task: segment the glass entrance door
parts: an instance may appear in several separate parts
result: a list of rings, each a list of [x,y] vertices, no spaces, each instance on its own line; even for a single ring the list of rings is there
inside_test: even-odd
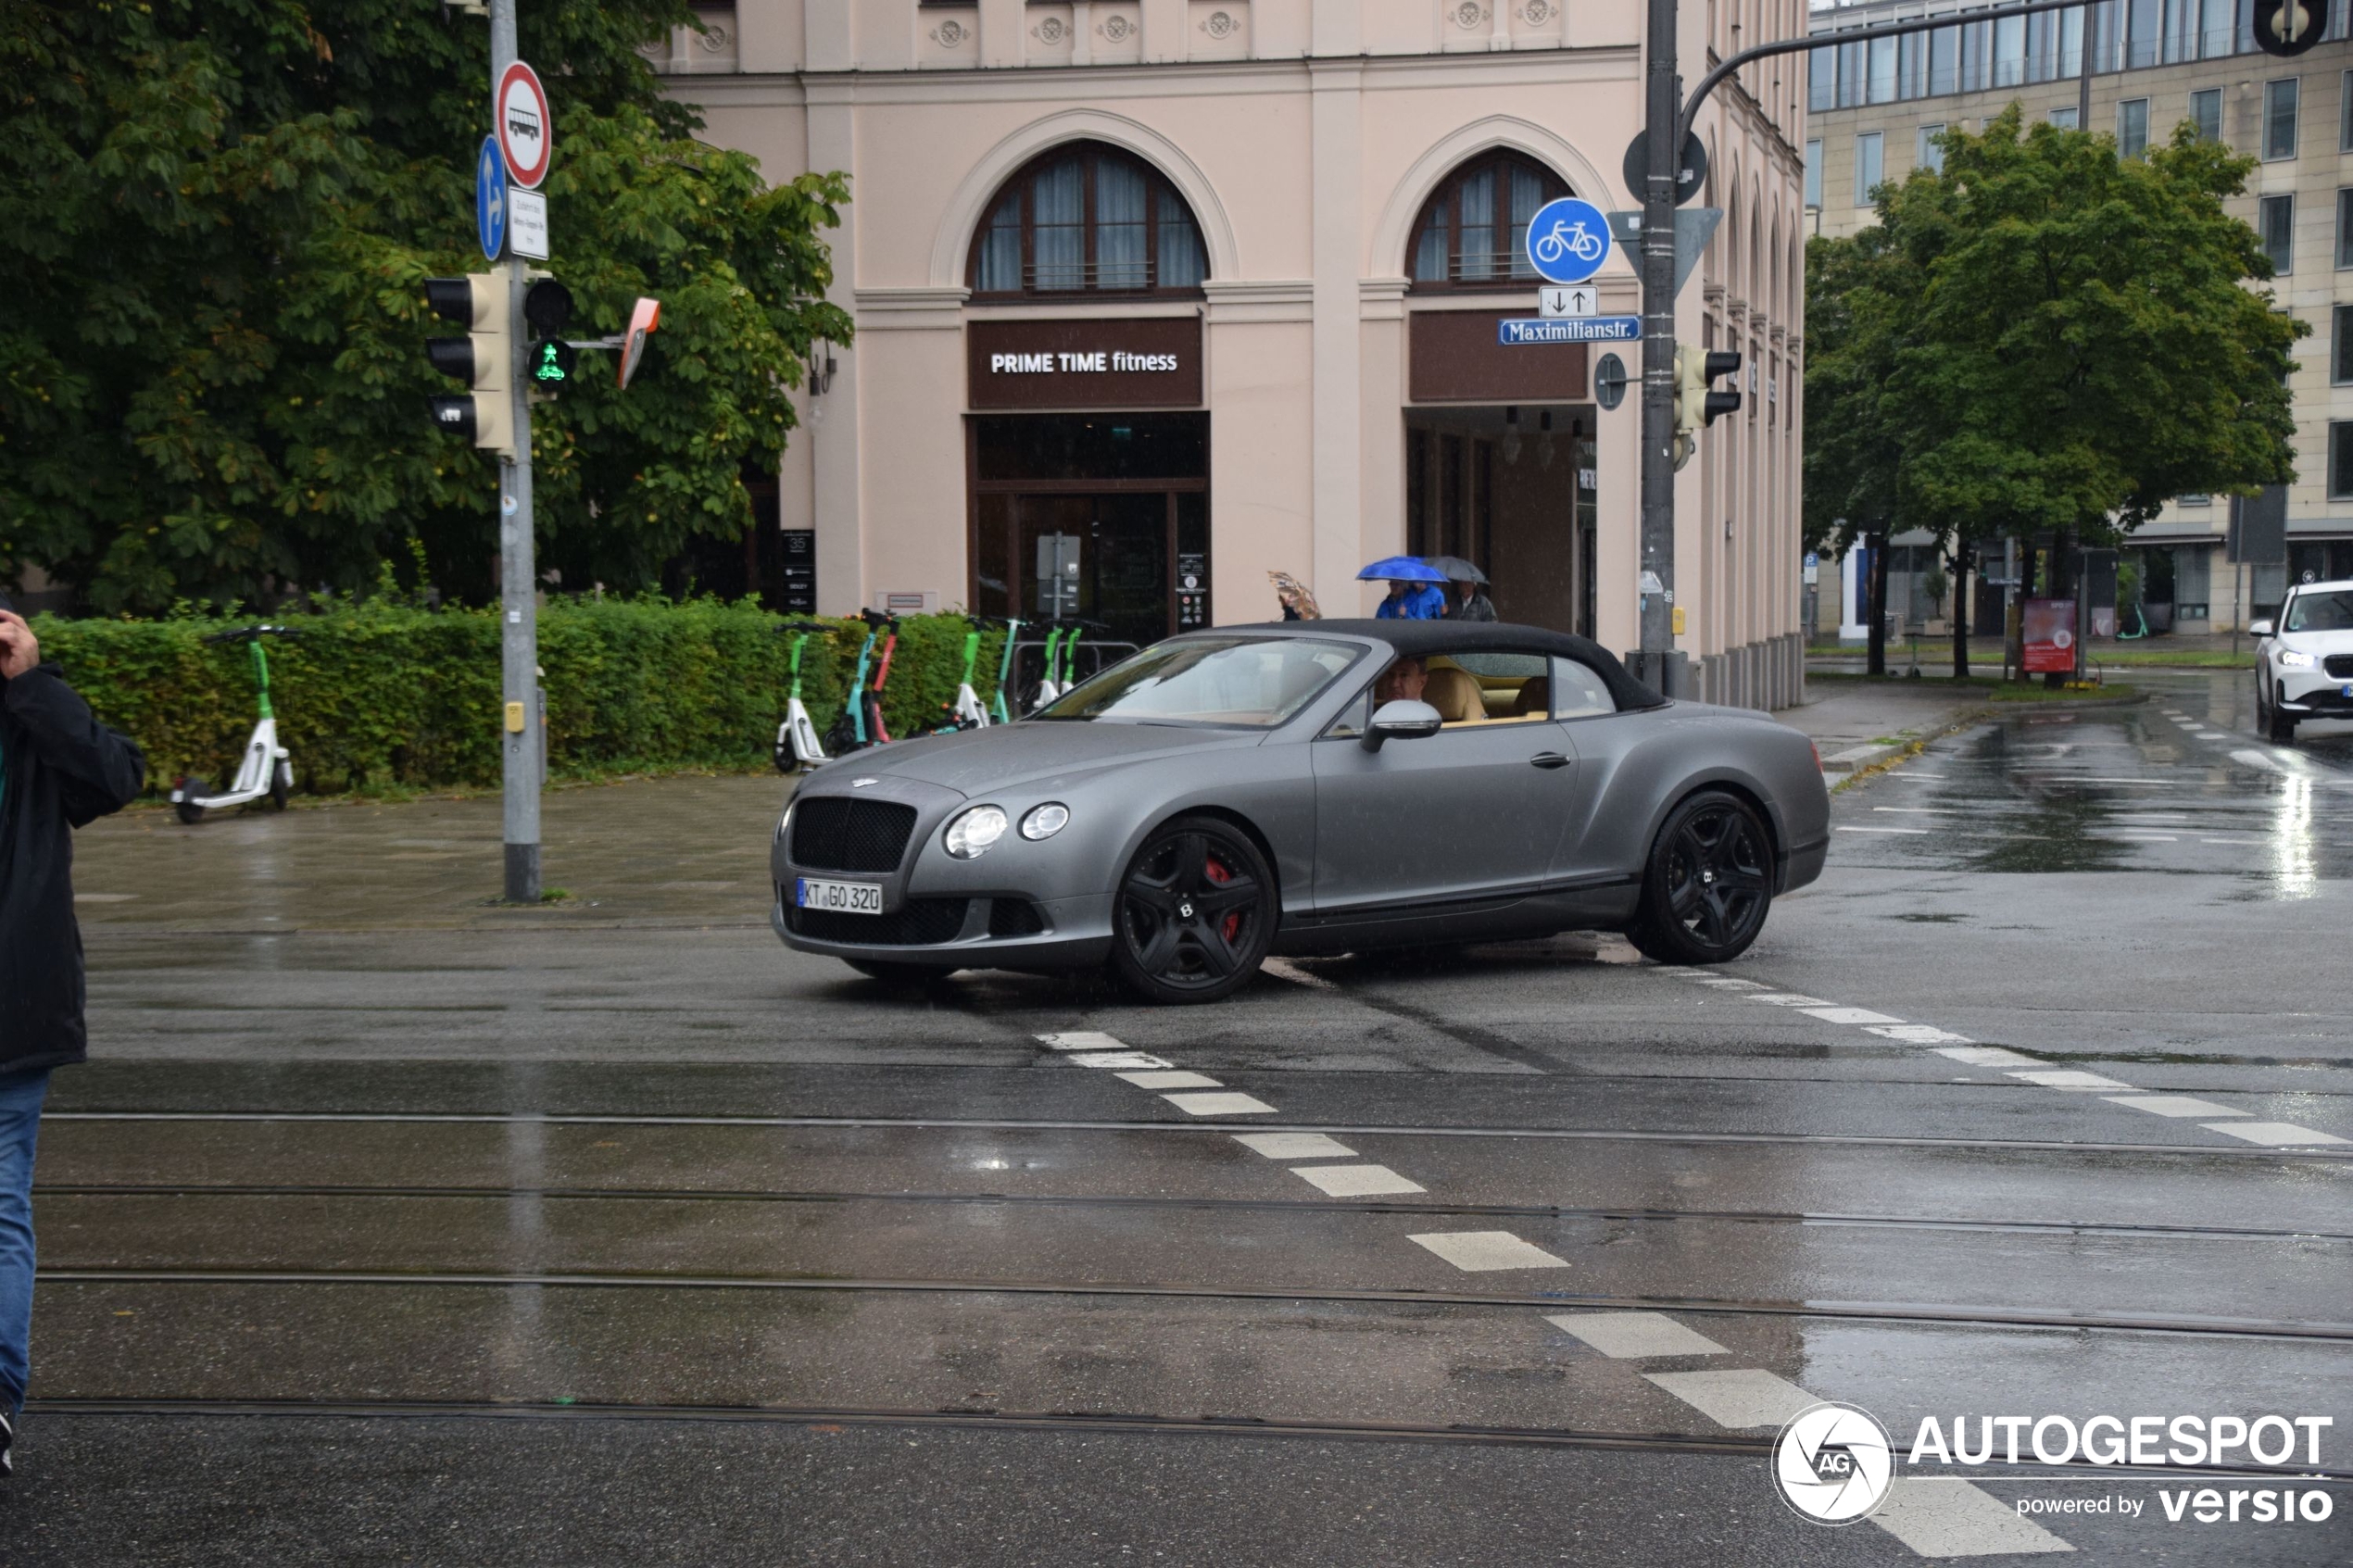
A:
[[[1164,492],[1104,495],[1018,495],[1006,497],[1010,563],[1020,579],[1014,592],[1022,620],[1084,620],[1104,623],[1112,639],[1147,646],[1173,630],[1169,495]]]

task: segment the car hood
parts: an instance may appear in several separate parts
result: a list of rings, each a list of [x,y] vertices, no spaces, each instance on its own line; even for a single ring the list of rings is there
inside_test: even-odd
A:
[[[2294,632],[2280,633],[2275,637],[2275,646],[2283,649],[2323,655],[2353,652],[2353,630]]]
[[[1045,779],[1085,773],[1114,766],[1149,763],[1177,755],[1254,746],[1265,739],[1265,732],[1097,721],[1026,721],[948,734],[919,737],[853,754],[822,771],[819,779],[839,769],[848,773],[903,778],[951,789],[967,796]]]

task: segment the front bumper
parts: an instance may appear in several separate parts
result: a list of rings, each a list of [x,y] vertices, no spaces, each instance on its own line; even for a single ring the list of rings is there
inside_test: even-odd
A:
[[[790,883],[777,884],[771,926],[786,946],[798,951],[838,958],[943,968],[1071,969],[1099,966],[1111,953],[1110,898],[1107,895],[1039,901],[1006,896],[912,897],[881,915],[854,915],[795,909]],[[1026,911],[1010,917],[1006,905]]]
[[[2274,699],[2282,711],[2302,717],[2353,719],[2353,677],[2332,676],[2321,670],[2283,670],[2275,665],[2272,671]]]

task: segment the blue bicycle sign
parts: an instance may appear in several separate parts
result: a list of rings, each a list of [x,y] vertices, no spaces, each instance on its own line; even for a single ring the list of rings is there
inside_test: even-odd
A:
[[[1581,282],[1598,271],[1608,257],[1612,243],[1606,219],[1597,207],[1579,198],[1562,196],[1540,207],[1528,228],[1526,243],[1529,258],[1535,270],[1548,282],[1563,284]]]

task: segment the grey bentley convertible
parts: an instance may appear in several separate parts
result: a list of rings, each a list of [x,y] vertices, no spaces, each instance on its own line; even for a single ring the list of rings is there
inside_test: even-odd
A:
[[[1270,954],[1323,954],[1543,935],[1568,929],[1617,929],[1659,961],[1700,964],[1734,959],[1756,938],[1774,896],[1815,880],[1827,854],[1829,800],[1807,737],[1758,713],[1662,699],[1590,640],[1529,627],[1443,621],[1317,621],[1205,630],[1153,645],[1012,725],[904,741],[834,761],[807,777],[779,820],[772,846],[775,930],[792,948],[837,957],[877,979],[915,980],[972,967],[1045,971],[1105,965],[1147,999],[1211,1001],[1235,991]]]

